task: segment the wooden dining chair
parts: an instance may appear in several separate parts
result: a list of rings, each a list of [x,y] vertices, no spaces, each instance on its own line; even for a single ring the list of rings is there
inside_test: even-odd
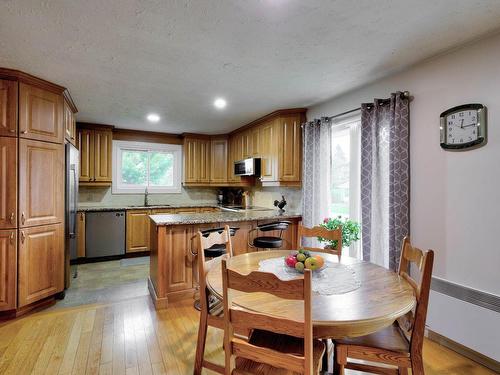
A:
[[[219,373],[224,374],[224,367],[216,364],[205,359],[204,356],[207,333],[208,326],[224,329],[224,321],[222,317],[223,308],[221,303],[210,305],[209,298],[210,294],[206,282],[206,276],[212,262],[206,262],[204,249],[208,249],[216,245],[225,244],[226,247],[225,256],[229,257],[232,256],[231,231],[230,227],[226,225],[223,231],[219,232],[216,231],[209,233],[206,238],[203,233],[198,231],[197,235],[199,287],[200,295],[200,318],[194,368],[194,375],[200,375],[203,367]]]
[[[417,302],[416,308],[397,320],[392,326],[370,335],[354,338],[339,340],[335,340],[335,373],[343,375],[345,368],[379,374],[408,374],[408,369],[412,369],[412,375],[423,375],[424,371],[422,355],[423,342],[434,256],[434,252],[430,250],[425,252],[412,246],[409,238],[405,237],[403,242],[398,274],[413,287]],[[396,366],[392,368],[373,365],[349,362],[348,359],[364,360],[369,362],[380,363]],[[420,283],[410,276],[410,267],[413,262],[420,272]]]
[[[311,301],[311,286],[312,278],[310,270],[305,270],[304,277],[286,281],[280,280],[275,274],[255,271],[247,275],[242,274],[227,268],[227,260],[223,258],[222,263],[223,293],[224,297],[224,325],[225,375],[237,374],[242,375],[254,374],[263,375],[280,375],[303,374],[310,375],[319,373],[322,357],[325,351],[325,345],[319,340],[313,340],[312,312]],[[238,308],[232,304],[232,297],[233,291],[248,293],[262,292],[284,299],[304,301],[304,321],[289,320]],[[248,339],[243,339],[235,335],[235,327],[246,327],[250,332]]]
[[[303,226],[302,222],[299,222],[298,227],[298,242],[299,248],[303,248],[306,250],[329,253],[335,255],[337,255],[340,260],[342,249],[342,228],[340,227],[334,230],[330,230],[324,227],[320,226],[316,226],[312,228],[308,228]],[[302,246],[302,238],[304,237],[312,238],[321,237],[333,241],[337,241],[336,249],[324,248],[306,247]]]

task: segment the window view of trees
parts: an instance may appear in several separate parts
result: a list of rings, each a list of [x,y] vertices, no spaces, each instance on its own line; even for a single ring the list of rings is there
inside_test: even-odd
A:
[[[121,180],[125,184],[144,186],[173,186],[173,169],[174,157],[171,153],[152,151],[123,150],[122,154],[121,167]]]
[[[349,217],[349,195],[350,173],[350,136],[349,129],[345,129],[340,131],[334,132],[332,139],[332,179],[331,200],[332,204],[331,211],[331,216],[338,216]]]

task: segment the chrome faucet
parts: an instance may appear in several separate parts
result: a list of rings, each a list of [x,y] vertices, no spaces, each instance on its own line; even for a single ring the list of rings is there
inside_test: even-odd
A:
[[[148,193],[148,189],[146,186],[145,190],[144,201],[144,206],[147,207],[149,206],[149,198]]]

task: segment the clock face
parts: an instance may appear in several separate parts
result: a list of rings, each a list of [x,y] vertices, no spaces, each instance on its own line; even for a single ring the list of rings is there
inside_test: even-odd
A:
[[[445,149],[465,149],[482,145],[486,143],[486,108],[481,104],[467,104],[448,109],[440,115],[440,131],[441,147]]]
[[[446,143],[453,145],[461,145],[476,141],[478,138],[478,115],[477,110],[464,110],[448,115],[446,118],[446,124],[447,128],[446,135],[447,136]]]

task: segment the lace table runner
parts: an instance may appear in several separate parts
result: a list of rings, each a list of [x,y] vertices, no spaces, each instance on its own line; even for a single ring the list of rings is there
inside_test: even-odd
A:
[[[321,270],[312,271],[312,291],[322,295],[333,295],[344,294],[358,289],[361,285],[354,270],[348,266],[327,261]],[[259,262],[259,271],[264,272],[269,272],[275,274],[280,280],[290,280],[301,275],[301,273],[289,267],[284,264],[284,257],[266,259]]]

